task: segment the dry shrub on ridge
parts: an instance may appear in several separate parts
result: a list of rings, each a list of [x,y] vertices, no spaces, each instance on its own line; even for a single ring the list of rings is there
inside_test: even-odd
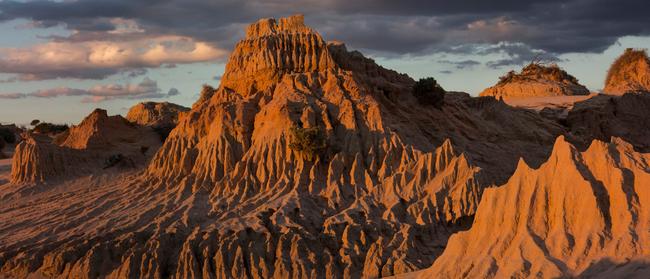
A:
[[[625,66],[629,65],[641,60],[646,60],[646,63],[650,64],[650,60],[645,49],[639,49],[627,48],[623,54],[613,62],[607,74],[605,84],[610,84],[611,80],[622,71]]]

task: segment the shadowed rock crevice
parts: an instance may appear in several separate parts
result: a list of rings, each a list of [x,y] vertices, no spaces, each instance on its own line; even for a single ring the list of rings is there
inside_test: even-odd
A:
[[[613,96],[601,95],[593,97],[585,101],[575,103],[574,107],[568,111],[565,123],[568,129],[567,139],[576,145],[579,149],[583,150],[587,148],[592,140],[608,141],[613,137],[621,138],[634,146],[635,150],[642,152],[650,152],[650,113],[650,95],[646,94],[626,94],[622,96]]]

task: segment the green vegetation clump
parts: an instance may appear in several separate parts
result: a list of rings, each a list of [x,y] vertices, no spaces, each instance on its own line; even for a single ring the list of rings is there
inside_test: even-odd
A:
[[[546,65],[538,61],[533,61],[522,69],[520,73],[513,71],[508,72],[506,75],[500,77],[499,80],[498,85],[500,85],[512,82],[541,80],[550,80],[558,82],[578,84],[578,79],[569,74],[558,66],[557,64]]]
[[[16,137],[15,133],[12,129],[4,127],[0,127],[0,139],[1,139],[6,143],[15,143],[16,141]]]
[[[413,88],[413,94],[421,104],[435,106],[433,107],[439,108],[443,106],[444,100],[445,91],[437,82],[432,76],[427,78],[423,78],[416,82]]]
[[[650,60],[645,49],[639,49],[627,48],[623,54],[613,62],[607,74],[605,84],[609,84],[615,76],[619,75],[623,71],[626,65],[630,65],[639,61],[646,61],[646,63],[650,64]]]
[[[55,124],[44,122],[42,122],[38,124],[33,128],[33,132],[43,134],[56,134],[64,132],[68,130],[69,126],[65,124],[61,125],[59,124]]]
[[[291,127],[291,137],[289,147],[303,155],[308,161],[312,161],[322,155],[326,149],[327,145],[325,137],[322,131],[317,127],[306,128],[296,127]]]

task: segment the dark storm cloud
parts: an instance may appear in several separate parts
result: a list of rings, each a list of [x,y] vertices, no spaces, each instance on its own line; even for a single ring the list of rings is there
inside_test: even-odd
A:
[[[37,0],[28,2],[6,1],[0,2],[0,20],[24,18],[34,21],[35,26],[45,27],[59,25],[78,32],[66,37],[52,37],[53,42],[85,42],[95,40],[125,41],[158,36],[181,36],[209,44],[216,48],[228,50],[242,37],[244,25],[263,17],[276,17],[299,13],[305,13],[307,22],[327,38],[346,42],[349,46],[376,55],[390,56],[409,55],[414,56],[442,52],[455,48],[455,53],[478,53],[484,50],[479,46],[507,44],[509,49],[490,50],[494,52],[501,51],[510,57],[488,63],[492,67],[522,63],[541,53],[554,59],[561,54],[571,52],[601,52],[624,35],[650,35],[650,19],[647,15],[647,0],[538,0],[532,1],[510,0],[486,1],[482,0],[432,1],[407,0],[403,1],[381,0],[309,0],[300,2],[284,0],[257,1],[149,0],[86,0],[54,2]],[[89,76],[104,76],[103,74],[89,72]],[[120,32],[127,28],[133,32]],[[128,21],[119,23],[116,19]],[[172,64],[177,61],[165,61]]]
[[[495,44],[467,44],[455,47],[445,48],[443,52],[458,55],[468,55],[495,58],[486,62],[485,65],[490,68],[497,69],[502,67],[527,64],[535,61],[543,63],[554,63],[562,61],[556,53],[549,52],[539,49],[534,49],[528,45],[520,42],[515,43],[511,42],[502,42]],[[479,65],[480,62],[473,60],[439,60],[440,63],[455,65],[457,69],[467,69]]]
[[[560,60],[556,54],[537,49],[533,49],[528,45],[521,43],[501,43],[493,45],[485,46],[477,48],[474,54],[483,55],[500,54],[508,58],[505,58],[487,62],[486,65],[491,68],[498,68],[513,65],[521,65],[530,63],[536,61],[547,63],[559,62]]]
[[[440,60],[439,63],[455,65],[456,69],[465,69],[472,68],[481,64],[480,62],[473,60],[462,60],[458,61],[444,60]]]

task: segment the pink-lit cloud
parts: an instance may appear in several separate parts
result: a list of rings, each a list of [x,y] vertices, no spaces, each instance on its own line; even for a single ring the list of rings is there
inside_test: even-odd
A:
[[[0,93],[0,99],[18,99],[25,98],[27,95],[23,93]]]
[[[23,48],[0,48],[0,72],[18,75],[18,80],[36,80],[64,78],[101,79],[119,72],[127,72],[147,68],[155,68],[170,64],[178,64],[200,62],[215,60],[223,57],[227,53],[205,42],[197,41],[189,37],[170,35],[150,37],[146,36],[130,36],[126,35],[112,41],[108,40],[95,40],[78,42],[66,41],[52,41]],[[123,29],[117,29],[119,33],[128,33],[139,32],[137,27],[131,26],[128,21]]]

